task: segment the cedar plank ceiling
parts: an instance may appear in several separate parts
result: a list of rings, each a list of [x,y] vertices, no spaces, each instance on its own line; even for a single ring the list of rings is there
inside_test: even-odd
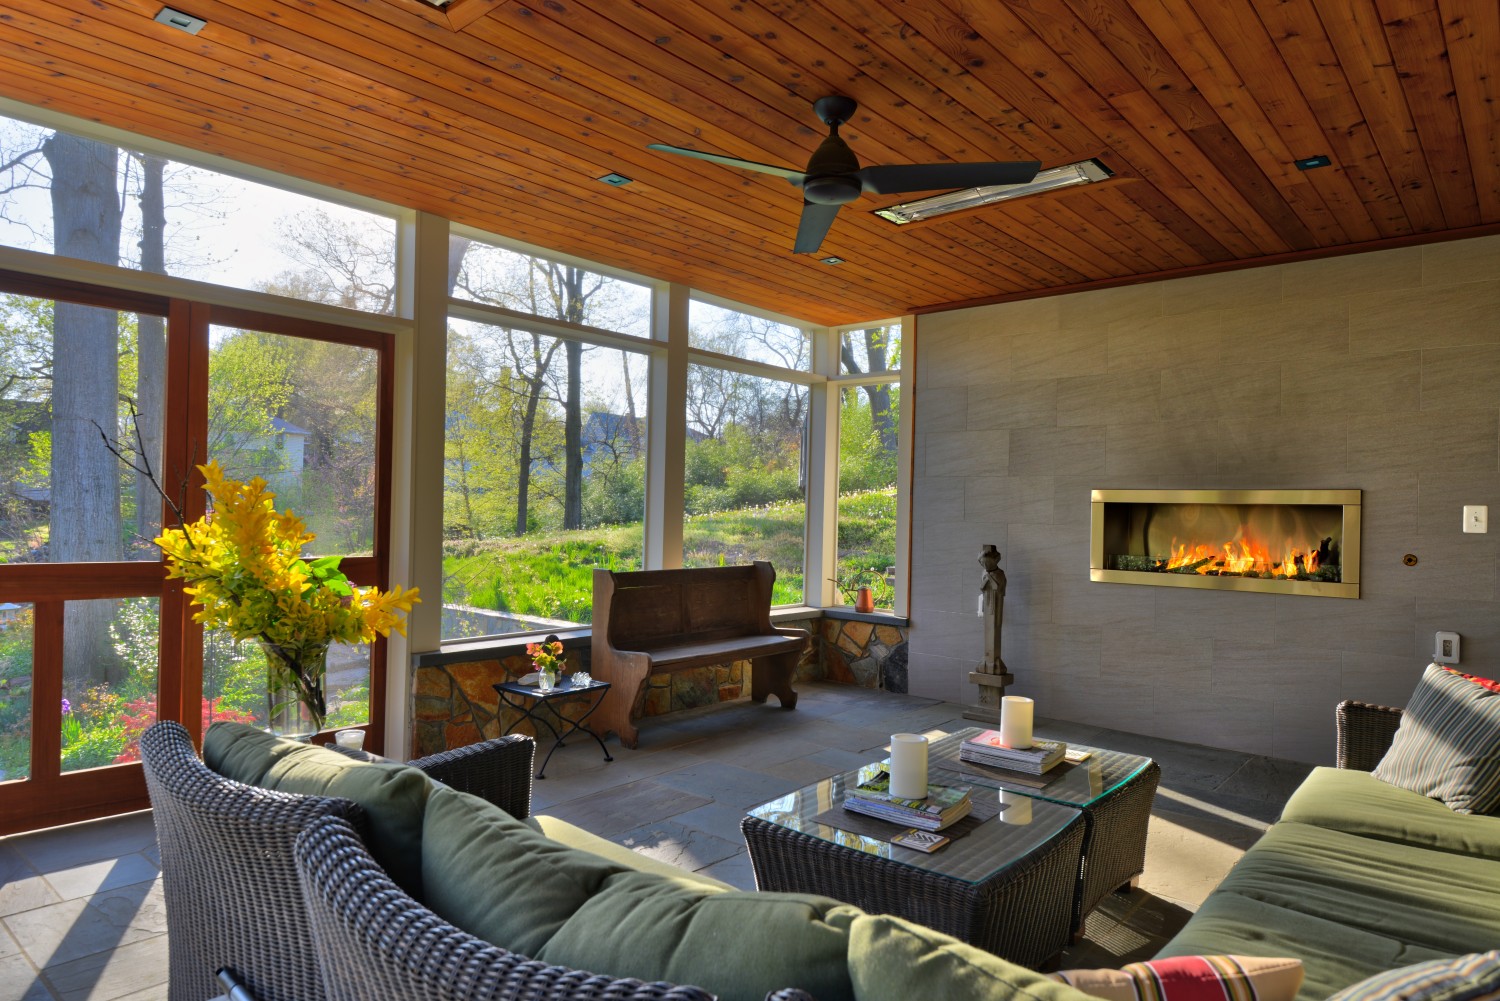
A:
[[[645,0],[455,0],[442,12],[415,0],[177,0],[174,6],[209,22],[197,37],[154,22],[156,0],[6,0],[0,11],[0,94],[450,218],[519,239],[822,323],[868,320],[945,304],[990,301],[1235,265],[1500,230],[1500,2],[1489,0]],[[898,228],[869,213],[901,197],[866,195],[843,209],[818,257],[790,253],[801,195],[781,179],[646,150],[653,141],[801,168],[824,133],[810,102],[831,92],[854,96],[861,108],[843,133],[864,164],[1039,158],[1046,167],[1097,155],[1118,175],[1111,181]],[[1300,173],[1290,161],[1326,152],[1334,166]],[[635,180],[619,190],[594,180],[612,170]]]

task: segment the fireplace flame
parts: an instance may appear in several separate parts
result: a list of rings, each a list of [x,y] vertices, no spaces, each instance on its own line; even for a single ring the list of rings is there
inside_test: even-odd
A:
[[[1174,537],[1166,565],[1162,569],[1169,572],[1190,572],[1205,575],[1223,575],[1277,577],[1295,577],[1313,574],[1320,566],[1320,547],[1286,541],[1278,545],[1255,538],[1245,538],[1242,530],[1234,539],[1219,546],[1205,543],[1181,542]],[[1321,553],[1328,552],[1326,540]]]

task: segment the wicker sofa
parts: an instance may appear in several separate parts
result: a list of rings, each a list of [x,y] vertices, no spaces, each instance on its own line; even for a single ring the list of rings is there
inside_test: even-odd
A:
[[[1402,709],[1349,701],[1337,706],[1337,768],[1316,768],[1288,801],[1278,822],[1246,853],[1159,957],[1221,952],[1301,958],[1306,973],[1298,1001],[1316,1001],[1374,974],[1428,960],[1488,951],[1500,944],[1500,816],[1457,814],[1439,801],[1381,782],[1368,773],[1385,754],[1401,720]]]
[[[655,862],[549,817],[528,817],[533,745],[528,737],[489,742],[413,767],[354,761],[229,724],[212,728],[201,763],[181,726],[162,722],[141,740],[162,855],[171,955],[170,1001],[198,1001],[215,993],[214,971],[224,965],[239,973],[261,1001],[353,1001],[354,997],[486,999],[608,998],[623,1001],[708,1001],[715,996],[752,1001],[901,1001],[914,997],[951,997],[982,1001],[1089,1001],[1090,996],[935,932],[823,898],[792,894],[745,893]],[[1321,999],[1374,973],[1432,959],[1485,951],[1500,940],[1500,817],[1456,815],[1441,803],[1379,782],[1369,774],[1394,735],[1403,710],[1351,702],[1338,706],[1338,768],[1317,768],[1288,803],[1281,819],[1245,856],[1158,957],[1224,953],[1302,958],[1307,971],[1298,1001]],[[489,847],[494,867],[442,883],[444,861]],[[422,844],[404,843],[397,829],[414,816],[429,821]],[[736,963],[772,973],[776,989],[756,991]],[[287,766],[304,758],[314,771],[288,781]],[[706,899],[726,912],[717,922],[697,908]],[[468,784],[505,808],[447,787]]]
[[[275,738],[235,723],[210,728],[201,761],[183,727],[165,721],[150,728],[140,741],[161,853],[169,939],[169,1001],[201,1001],[218,993],[215,972],[226,967],[261,1001],[484,999],[488,1001],[899,1001],[922,996],[1017,1001],[1095,1001],[1090,995],[923,927],[812,895],[740,891],[641,856],[553,818],[528,816],[533,746],[530,738],[501,739],[409,765],[361,760]],[[451,787],[450,782],[481,789],[506,808]]]

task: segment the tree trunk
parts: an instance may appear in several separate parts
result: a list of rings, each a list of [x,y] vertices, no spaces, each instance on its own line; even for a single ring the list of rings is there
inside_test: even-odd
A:
[[[536,416],[542,383],[540,374],[531,384],[524,409],[519,447],[516,531],[517,537],[526,535],[528,524],[528,510],[532,460],[531,449]]]
[[[116,461],[100,440],[100,427],[113,437],[117,430],[118,370],[118,314],[101,308],[58,302],[54,310],[49,562],[112,562],[121,559],[119,477]],[[43,153],[50,166],[55,253],[65,257],[117,265],[122,209],[117,192],[117,148],[57,132],[44,143]],[[112,649],[107,627],[113,616],[113,600],[67,602],[65,616],[64,679],[81,686],[100,681],[119,682],[125,671]]]
[[[567,373],[566,380],[564,439],[565,488],[564,493],[564,529],[578,529],[582,527],[582,472],[583,460],[581,434],[582,418],[581,361],[583,346],[581,342],[569,338],[566,342]],[[584,274],[579,268],[569,267],[563,269],[561,285],[564,319],[581,324],[585,318],[586,295],[583,288]]]
[[[634,460],[643,454],[641,435],[634,398],[630,369],[631,353],[622,349],[622,376],[627,406],[627,424],[626,433],[630,449],[628,459]]]
[[[583,344],[574,340],[569,340],[565,343],[567,364],[567,392],[564,433],[565,453],[565,482],[564,529],[578,529],[582,527],[582,470],[581,411],[581,361]]]
[[[169,489],[176,477],[167,475],[161,466],[164,410],[164,389],[166,343],[163,317],[140,314],[137,319],[138,348],[136,401],[141,457],[157,477],[162,486]],[[142,216],[141,271],[166,274],[164,247],[165,216],[163,184],[165,159],[142,155],[142,188],[139,200]],[[163,505],[145,474],[135,476],[136,533],[147,539],[155,538],[160,527]]]

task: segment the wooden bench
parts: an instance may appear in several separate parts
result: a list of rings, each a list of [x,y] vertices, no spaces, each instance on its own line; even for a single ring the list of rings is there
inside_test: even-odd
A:
[[[792,675],[809,638],[806,630],[772,627],[769,616],[775,572],[770,563],[759,561],[747,566],[626,572],[594,570],[591,674],[612,684],[592,722],[600,736],[614,730],[625,747],[636,748],[639,736],[634,722],[643,712],[648,678],[653,674],[749,659],[752,663],[751,698],[759,703],[775,693],[783,709],[794,709],[798,696],[791,686]]]

